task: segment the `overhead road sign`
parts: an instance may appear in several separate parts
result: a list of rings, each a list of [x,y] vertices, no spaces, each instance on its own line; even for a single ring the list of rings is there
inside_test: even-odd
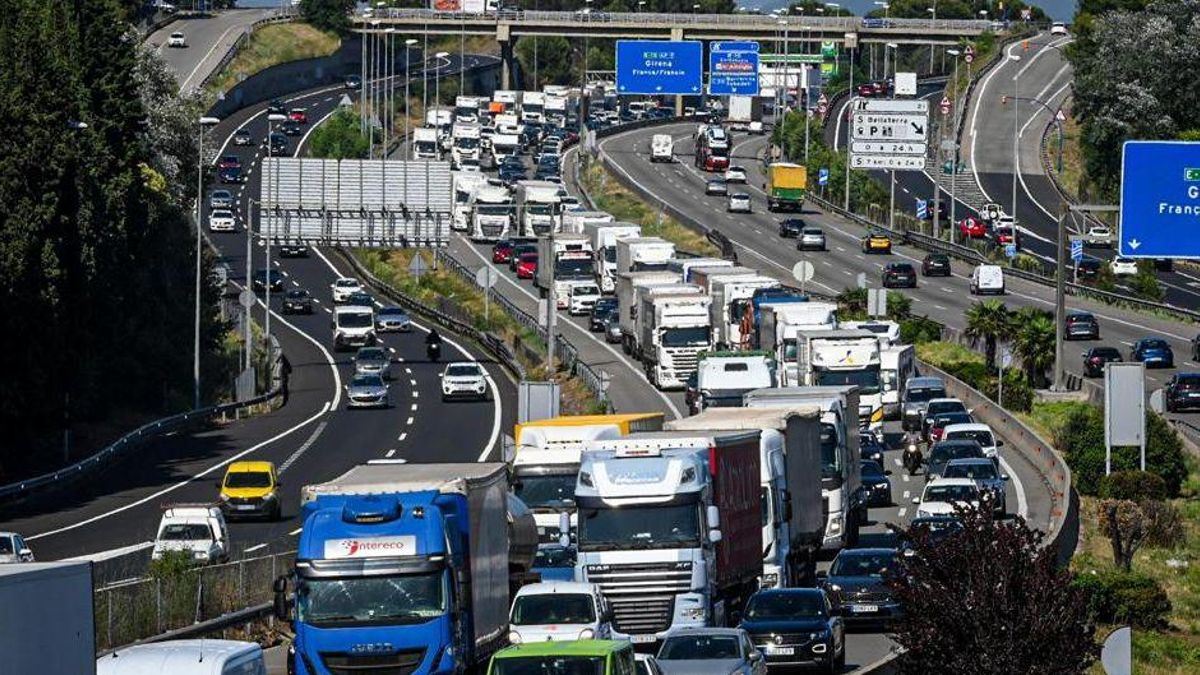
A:
[[[926,114],[885,114],[856,112],[852,118],[852,135],[857,140],[906,141],[924,142],[927,138],[928,128],[928,118]]]
[[[1128,141],[1123,146],[1119,231],[1119,252],[1121,256],[1136,258],[1200,258],[1200,142],[1144,141]]]
[[[857,155],[852,153],[851,160],[851,168],[856,169],[909,170],[913,171],[925,169],[925,156],[885,155]]]
[[[726,95],[757,96],[759,92],[759,46],[757,42],[710,42],[709,81],[709,95]]]
[[[618,40],[616,44],[615,70],[618,93],[622,95],[633,94],[657,95],[664,94],[696,95],[702,92],[702,43],[697,41]]]
[[[927,114],[929,108],[928,101],[923,99],[892,99],[856,98],[852,101],[852,112],[887,113],[918,113]]]
[[[448,244],[452,217],[452,188],[449,162],[439,161],[328,160],[277,157],[267,159],[262,166],[260,233],[274,244],[342,245],[360,247],[417,247],[444,246]]]

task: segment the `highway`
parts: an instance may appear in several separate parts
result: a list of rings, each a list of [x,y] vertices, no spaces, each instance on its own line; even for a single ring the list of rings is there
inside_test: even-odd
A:
[[[180,83],[180,93],[186,95],[197,89],[242,34],[253,24],[274,14],[275,9],[231,9],[209,15],[181,18],[152,33],[145,42],[156,49],[167,65],[176,75]],[[187,41],[187,48],[171,48],[166,46],[168,36],[175,31],[183,32]]]
[[[4,527],[25,533],[40,559],[45,560],[149,547],[155,535],[162,503],[213,502],[224,465],[238,458],[272,460],[281,469],[284,521],[276,523],[243,522],[230,525],[233,551],[261,554],[290,548],[298,531],[299,487],[326,480],[370,459],[401,459],[414,462],[483,460],[496,445],[502,429],[510,429],[515,419],[515,385],[505,371],[472,345],[449,336],[443,361],[469,358],[484,361],[492,380],[492,402],[441,402],[438,374],[445,365],[427,362],[422,330],[385,336],[383,342],[397,357],[391,389],[392,408],[384,410],[346,411],[343,388],[352,373],[351,352],[333,353],[329,322],[329,283],[349,270],[328,251],[317,250],[308,258],[280,260],[272,254],[272,266],[284,275],[287,288],[308,288],[318,301],[313,316],[282,316],[280,296],[272,295],[272,328],[293,368],[291,394],[283,409],[199,433],[167,437],[145,449],[138,457],[46,509],[17,510],[4,514]],[[245,125],[256,139],[266,139],[265,104],[238,111],[211,132],[224,148],[220,154],[238,154],[249,178],[237,191],[240,217],[247,213],[247,200],[257,195],[263,148],[224,145],[236,129]],[[245,233],[240,227],[238,233],[209,235],[236,286],[244,282]],[[290,107],[306,107],[312,124],[334,111],[344,92],[339,88],[324,88],[297,94],[284,102]],[[265,264],[264,248],[255,244],[252,265],[257,270]],[[468,57],[467,68],[486,64],[485,57]],[[443,66],[442,75],[457,71],[457,59]],[[255,320],[262,326],[265,318],[260,297]],[[179,341],[190,349],[190,335]],[[289,154],[302,144],[290,143]]]

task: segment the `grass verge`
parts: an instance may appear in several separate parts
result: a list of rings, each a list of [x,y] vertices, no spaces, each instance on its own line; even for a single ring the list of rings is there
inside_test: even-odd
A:
[[[287,62],[330,55],[340,47],[341,41],[336,35],[322,31],[306,23],[291,22],[263,26],[254,31],[250,38],[228,65],[211,80],[205,89],[212,94],[227,90],[248,77],[269,67]]]
[[[502,337],[525,368],[530,380],[546,379],[545,360],[546,344],[536,332],[519,323],[493,303],[485,317],[485,301],[481,289],[450,271],[441,268],[426,272],[418,279],[408,272],[409,264],[418,251],[410,249],[394,250],[358,249],[352,253],[374,275],[409,296],[452,315],[459,315],[476,328]],[[562,393],[561,414],[591,414],[605,412],[604,407],[578,378],[565,372],[558,372],[555,379],[560,383]],[[428,263],[430,256],[422,253]]]
[[[580,174],[582,186],[600,210],[611,213],[617,220],[641,225],[643,236],[656,236],[675,243],[678,250],[710,257],[720,257],[722,252],[701,234],[689,228],[665,213],[651,207],[635,193],[627,188],[609,171],[597,161],[592,161]]]

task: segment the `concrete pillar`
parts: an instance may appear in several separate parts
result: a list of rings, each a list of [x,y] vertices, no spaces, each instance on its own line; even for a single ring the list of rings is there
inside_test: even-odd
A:
[[[512,38],[509,25],[501,23],[497,25],[496,39],[500,46],[501,72],[501,89],[507,90],[513,87],[515,67],[515,57],[513,48],[515,40]]]
[[[684,39],[683,28],[681,27],[672,27],[669,40],[674,41],[681,41]],[[684,110],[683,99],[683,95],[675,95],[675,115],[678,117],[683,115]]]

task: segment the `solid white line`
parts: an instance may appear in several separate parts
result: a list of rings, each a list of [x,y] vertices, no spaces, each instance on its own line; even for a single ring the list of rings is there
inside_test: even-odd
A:
[[[302,530],[302,528],[298,528],[294,530],[290,532],[289,531],[289,536],[294,536],[299,534]]]
[[[266,548],[268,544],[263,543],[244,549],[243,553],[249,553]]]
[[[147,496],[114,509],[63,527],[26,537],[27,540],[33,540],[77,529],[128,510],[159,499],[163,496],[200,479],[274,442],[283,438],[315,421],[331,409],[327,403],[323,408],[308,418],[274,436],[228,458],[210,466],[190,477]]]
[[[999,460],[1000,464],[1010,477],[1016,492],[1018,504],[1018,508],[1017,515],[1024,519],[1028,517],[1028,511],[1025,491],[1022,483],[1018,475],[1002,457]]]
[[[244,26],[235,24],[226,29],[219,37],[191,71],[179,87],[179,93],[184,94],[187,87],[190,82],[202,66],[206,63],[218,46],[222,44],[226,36],[233,30],[245,30]]]
[[[105,560],[119,557],[142,550],[153,547],[155,542],[153,540],[114,549],[63,559],[70,561],[83,561],[100,562]]]

